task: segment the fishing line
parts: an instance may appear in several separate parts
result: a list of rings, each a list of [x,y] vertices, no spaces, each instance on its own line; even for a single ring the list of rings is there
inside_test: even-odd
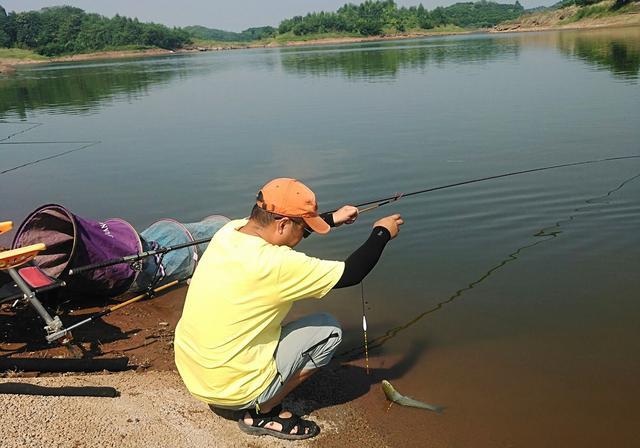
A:
[[[29,166],[34,165],[38,163],[56,158],[72,153],[87,149],[100,143],[100,141],[94,141],[89,143],[78,148],[73,149],[69,150],[46,157],[25,163],[2,171],[0,171],[0,175],[1,175]]]
[[[152,298],[157,293],[178,285],[181,280],[175,280],[164,285],[154,288],[150,287],[147,291],[132,298],[126,301],[113,306],[111,306],[100,312],[94,314],[83,320],[61,330],[48,336],[54,340],[66,335],[70,331],[110,314],[119,309],[146,298]]]
[[[391,408],[394,403],[395,402],[391,401],[390,402],[385,412],[389,412]]]
[[[364,337],[365,364],[367,376],[370,374],[369,365],[368,347],[367,330],[367,326],[365,306],[364,291],[364,283],[363,281],[360,283],[361,287],[362,313],[363,319],[362,321]]]
[[[491,268],[480,277],[454,293],[446,299],[438,303],[431,308],[421,313],[406,323],[393,328],[387,331],[382,335],[371,340],[371,348],[375,349],[380,347],[387,341],[396,336],[402,331],[414,325],[424,317],[441,309],[485,281],[495,273],[507,265],[519,259],[520,255],[524,252],[534,247],[548,242],[560,236],[561,232],[560,227],[564,224],[570,223],[581,213],[590,211],[590,206],[603,202],[607,203],[607,199],[627,185],[640,177],[639,173],[623,181],[616,187],[603,195],[593,198],[588,199],[584,201],[588,205],[574,209],[574,213],[569,216],[541,229],[533,235],[536,238],[544,238],[518,248],[507,256],[496,265]],[[362,353],[361,349],[356,347],[337,354],[338,357],[350,359]]]
[[[43,123],[33,122],[13,122],[2,120],[0,120],[0,123],[5,124],[24,124],[33,125],[28,128],[21,131],[16,132],[4,138],[0,139],[0,143],[1,142],[8,140],[13,137],[27,132],[33,129],[43,125]]]
[[[100,141],[44,141],[10,142],[5,141],[17,135],[23,134],[45,124],[38,122],[15,122],[0,120],[0,123],[7,124],[27,124],[32,125],[25,129],[11,134],[4,138],[0,139],[0,145],[46,144],[82,144],[82,147],[76,148],[58,153],[53,155],[32,161],[4,170],[0,171],[0,175],[1,175],[48,160],[63,156],[71,153],[87,149],[100,143]]]
[[[4,142],[0,141],[0,145],[11,145],[34,144],[80,144],[95,143],[95,141],[32,141],[10,142]]]
[[[393,196],[389,197],[365,202],[355,205],[359,210],[359,214],[369,211],[398,200],[402,198],[459,186],[529,173],[574,166],[637,158],[640,158],[640,155],[632,155],[628,156],[622,156],[553,165],[495,175],[424,189],[405,194],[397,193]],[[509,255],[508,259],[493,268],[477,281],[471,283],[468,287],[458,291],[446,301],[439,304],[433,309],[421,314],[401,329],[411,325],[426,315],[441,308],[444,304],[452,301],[466,290],[471,289],[478,283],[482,282],[496,270],[502,267],[509,262],[515,260],[520,251],[526,248],[534,246],[545,241],[539,241],[531,245],[519,249],[514,253]],[[367,374],[369,374],[369,363],[368,348],[367,327],[364,296],[364,287],[361,281],[361,296],[362,304],[365,362]],[[385,335],[373,340],[376,342],[375,347],[379,346],[383,341],[397,333],[392,330]],[[353,350],[339,354],[343,356],[353,351]],[[361,208],[361,207],[369,205],[369,207]],[[622,187],[626,182],[617,188]]]
[[[356,204],[355,207],[359,208],[367,205],[376,204],[358,211],[361,213],[366,212],[398,200],[402,198],[426,193],[449,188],[502,178],[524,174],[560,168],[622,160],[640,158],[640,155],[632,155],[628,156],[623,156],[589,160],[548,166],[500,174],[438,186],[403,194],[398,192],[393,196],[388,197]]]

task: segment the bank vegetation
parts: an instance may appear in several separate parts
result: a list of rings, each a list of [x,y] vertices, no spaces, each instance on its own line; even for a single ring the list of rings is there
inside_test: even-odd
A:
[[[544,8],[526,13],[516,19],[503,22],[497,25],[493,30],[499,32],[528,31],[536,31],[556,29],[572,29],[629,26],[640,26],[640,1],[632,1],[610,0],[603,1],[597,0],[566,0],[550,8]]]
[[[392,0],[366,0],[359,4],[348,3],[332,12],[319,11],[284,19],[277,27],[267,26],[249,28],[239,33],[197,26],[174,28],[117,15],[109,18],[68,6],[56,6],[34,11],[8,13],[0,5],[0,67],[4,63],[5,68],[0,71],[8,73],[7,64],[53,60],[74,60],[98,57],[117,57],[140,54],[161,54],[178,50],[202,50],[346,42],[480,31],[521,31],[569,27],[591,27],[624,24],[640,24],[640,3],[636,0],[564,0],[551,7],[541,7],[526,11],[517,0],[511,4],[503,4],[490,1],[461,2],[428,10],[421,4],[409,7],[399,6]]]

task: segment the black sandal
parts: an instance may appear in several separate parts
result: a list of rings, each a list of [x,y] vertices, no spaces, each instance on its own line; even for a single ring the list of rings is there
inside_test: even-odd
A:
[[[282,412],[282,406],[278,405],[267,413],[258,413],[254,410],[247,410],[252,420],[252,424],[250,425],[244,422],[244,414],[238,421],[239,428],[244,432],[251,435],[270,435],[278,438],[290,440],[298,440],[310,438],[316,436],[320,431],[319,426],[312,421],[303,419],[291,412],[292,416],[288,418],[283,418],[278,415]],[[264,426],[271,422],[279,423],[282,427],[282,430],[269,429]],[[297,430],[293,433],[291,432],[297,424]]]

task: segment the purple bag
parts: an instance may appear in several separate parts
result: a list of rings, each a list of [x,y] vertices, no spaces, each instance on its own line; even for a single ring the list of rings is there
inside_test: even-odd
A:
[[[18,229],[13,242],[13,248],[39,243],[43,243],[48,247],[34,259],[34,263],[48,275],[68,283],[65,291],[72,296],[87,295],[95,296],[114,297],[127,291],[135,280],[137,273],[126,262],[72,276],[67,275],[70,269],[142,252],[142,245],[138,234],[129,223],[121,219],[115,218],[99,221],[84,219],[73,214],[63,206],[55,204],[49,204],[40,207],[30,214]]]

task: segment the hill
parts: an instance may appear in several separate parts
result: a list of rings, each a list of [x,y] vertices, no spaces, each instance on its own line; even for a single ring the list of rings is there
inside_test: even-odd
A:
[[[517,0],[512,4],[501,4],[486,0],[458,3],[445,7],[437,7],[429,11],[421,5],[408,7],[398,7],[393,0],[366,0],[360,4],[347,3],[335,12],[316,12],[283,20],[278,27],[279,35],[289,34],[298,36],[315,34],[346,33],[364,36],[378,36],[416,31],[430,30],[440,27],[453,26],[469,29],[474,29],[491,27],[505,20],[518,18],[525,10]]]
[[[158,48],[170,50],[181,48],[190,41],[189,35],[180,29],[152,23],[142,23],[137,20],[117,15],[110,19],[97,14],[87,13],[81,9],[68,6],[57,6],[44,8],[39,11],[17,12],[6,13],[5,9],[0,6],[0,47],[15,48],[34,51],[39,54],[48,56],[84,53],[106,50],[120,49],[124,47],[131,49]]]
[[[568,0],[541,11],[528,12],[516,19],[503,22],[497,25],[493,30],[497,32],[524,31],[533,31],[551,29],[592,28],[611,26],[621,26],[640,25],[640,1],[630,1],[620,5],[619,1],[609,0],[587,4],[591,0],[578,0],[581,4],[576,4],[576,0]]]
[[[204,27],[204,26],[195,25],[182,28],[194,38],[199,39],[226,42],[247,42],[275,36],[278,31],[274,28],[269,26],[249,28],[239,33]]]

